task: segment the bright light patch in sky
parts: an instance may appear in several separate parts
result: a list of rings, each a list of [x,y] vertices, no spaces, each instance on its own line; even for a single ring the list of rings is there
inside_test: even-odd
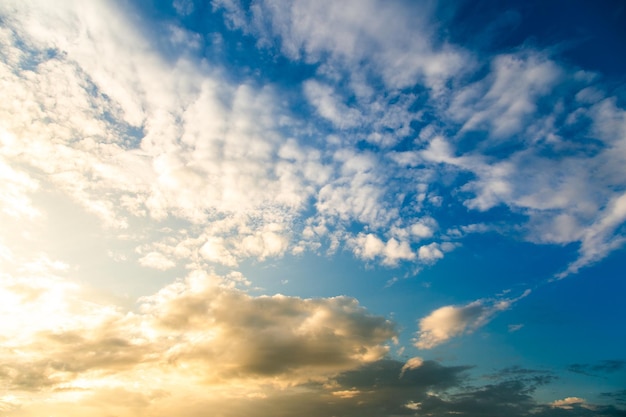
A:
[[[332,1],[272,0],[76,1],[6,1],[0,3],[0,415],[5,416],[357,416],[444,415],[497,416],[622,416],[626,414],[625,242],[626,238],[626,64],[626,6],[619,1],[424,2],[361,0]]]

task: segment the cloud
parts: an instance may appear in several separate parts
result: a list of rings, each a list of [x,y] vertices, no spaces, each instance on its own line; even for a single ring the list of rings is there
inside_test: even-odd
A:
[[[526,239],[539,243],[581,243],[579,257],[558,276],[562,277],[601,259],[623,243],[620,187],[624,185],[624,112],[594,76],[560,63],[548,53],[529,49],[488,57],[483,76],[466,78],[470,72],[480,72],[471,54],[440,39],[436,27],[428,23],[429,9],[407,11],[403,6],[369,1],[356,8],[294,1],[281,8],[269,0],[241,10],[236,2],[213,2],[235,26],[257,37],[263,49],[277,43],[287,58],[314,63],[319,70],[301,83],[303,98],[309,101],[315,113],[331,124],[322,126],[290,111],[273,85],[228,79],[223,70],[197,56],[197,40],[182,48],[180,39],[194,34],[149,25],[137,13],[97,1],[82,10],[69,1],[54,9],[19,3],[1,9],[8,25],[2,30],[3,80],[10,95],[1,109],[4,164],[32,179],[29,186],[51,183],[115,229],[125,230],[142,218],[163,222],[170,216],[188,223],[189,235],[169,246],[185,245],[188,256],[179,260],[237,265],[245,258],[263,259],[347,245],[356,255],[391,267],[403,262],[431,263],[441,258],[442,246],[436,247],[441,200],[459,198],[469,210],[485,211],[502,204],[530,219],[523,227]],[[433,189],[441,176],[462,172],[474,174],[457,187],[440,194]],[[6,210],[17,213],[16,201],[32,216],[35,212],[13,184],[4,194]],[[357,241],[372,233],[387,248],[374,257]],[[428,88],[423,94],[397,90],[421,85]],[[174,6],[186,13],[190,3],[176,2]],[[434,239],[418,248],[414,244],[418,239]],[[104,25],[100,16],[105,16],[116,25]],[[358,144],[366,141],[375,152]]]
[[[229,85],[218,75],[182,53],[171,62],[164,60],[159,50],[132,26],[122,11],[97,1],[86,8],[72,8],[70,2],[59,5],[58,15],[46,7],[29,9],[30,5],[15,5],[22,12],[14,14],[4,10],[13,26],[4,29],[3,52],[36,61],[33,68],[21,68],[19,60],[3,63],[2,76],[13,101],[21,106],[3,106],[3,153],[14,172],[16,164],[25,166],[23,177],[32,171],[45,173],[44,181],[65,192],[86,209],[98,216],[110,227],[124,229],[137,218],[150,218],[159,222],[171,216],[196,224],[231,216],[239,221],[234,227],[249,230],[246,245],[232,248],[232,257],[280,256],[287,250],[285,236],[271,236],[265,229],[267,224],[282,223],[285,228],[314,190],[311,185],[325,178],[319,174],[325,170],[314,152],[306,152],[294,141],[283,140],[275,121],[279,112],[270,89],[256,89],[246,85]],[[104,15],[123,26],[124,30],[114,32],[99,19]],[[47,36],[54,29],[45,24],[55,22],[54,37]],[[21,181],[21,188],[37,183]],[[35,24],[28,16],[39,16]],[[261,218],[261,230],[254,230]],[[83,32],[99,35],[82,37]],[[67,86],[61,95],[58,86]],[[19,197],[11,190],[12,201]],[[48,13],[61,20],[48,19]]]
[[[0,192],[0,202],[3,212],[13,218],[20,218],[25,217],[30,220],[42,214],[33,205],[29,195],[38,189],[39,185],[36,181],[25,172],[16,170],[0,159],[0,180],[4,184]],[[3,143],[12,142],[15,138],[4,138]]]
[[[186,16],[192,14],[194,10],[194,4],[193,0],[174,0],[172,4],[176,11],[179,15]]]
[[[162,254],[158,252],[153,251],[140,258],[139,261],[140,265],[161,270],[167,270],[173,268],[176,264]]]
[[[404,241],[399,241],[394,238],[389,239],[386,243],[375,235],[371,234],[360,234],[351,242],[354,247],[354,254],[358,257],[367,260],[372,260],[379,257],[382,258],[382,264],[394,266],[400,261],[413,260],[415,256],[410,247],[408,242]]]
[[[472,84],[455,93],[454,99],[449,108],[450,115],[454,120],[463,122],[460,132],[486,129],[496,139],[508,138],[522,130],[524,122],[537,111],[537,103],[543,96],[548,95],[561,76],[561,68],[552,61],[544,57],[531,53],[527,55],[502,55],[495,57],[491,63],[491,70],[486,80]]]
[[[626,405],[626,390],[618,390],[620,391],[606,392],[602,393],[600,397],[608,398],[612,401],[622,406]]]
[[[240,71],[211,61],[205,54],[210,38],[228,42],[228,36],[194,33],[170,21],[149,20],[138,6],[102,1],[10,1],[0,3],[0,83],[4,94],[0,106],[0,218],[8,231],[0,244],[0,312],[11,319],[0,324],[0,378],[11,394],[0,398],[1,412],[43,415],[53,403],[63,415],[156,415],[204,415],[209,408],[227,415],[308,415],[384,415],[465,413],[469,415],[554,415],[568,410],[535,402],[531,395],[538,382],[513,378],[476,388],[463,376],[468,367],[451,367],[416,357],[403,362],[389,359],[389,342],[398,334],[393,322],[367,312],[353,297],[309,298],[277,295],[258,296],[243,290],[251,282],[233,269],[246,260],[263,261],[305,251],[332,253],[342,247],[363,261],[393,268],[409,262],[429,266],[444,257],[464,235],[487,230],[508,234],[513,229],[449,218],[448,210],[457,206],[482,219],[496,214],[498,205],[528,220],[513,231],[535,244],[580,244],[579,255],[559,278],[600,260],[624,243],[625,115],[621,100],[600,77],[559,62],[553,53],[528,48],[482,57],[449,42],[433,21],[430,6],[368,0],[356,2],[256,1],[243,8],[237,0],[215,0],[207,8],[224,12],[230,26],[254,37],[260,56],[308,70],[288,82],[272,78],[254,65]],[[46,223],[35,237],[29,232],[47,218],[48,201],[67,198],[100,220],[107,240],[93,253],[134,253],[139,265],[165,272],[185,266],[189,275],[139,300],[138,309],[98,296],[69,277],[86,266],[56,261],[51,254],[24,258],[25,246],[60,248],[65,241],[38,240],[54,227]],[[523,297],[500,297],[441,307],[420,320],[415,345],[424,350],[477,330]],[[118,276],[106,268],[93,277],[81,270],[85,282],[127,280],[139,288],[156,288],[149,269],[125,270]],[[181,23],[202,9],[189,0],[171,1]],[[573,372],[607,372],[621,367],[620,361],[570,367]],[[62,233],[81,228],[71,213]],[[616,409],[595,407],[597,415],[616,415]],[[74,261],[84,249],[72,241]],[[571,402],[571,412],[590,411]]]
[[[549,405],[555,408],[560,408],[570,410],[576,406],[587,407],[584,399],[577,397],[568,397],[561,400],[556,400]]]
[[[572,372],[590,376],[597,376],[602,373],[610,373],[617,372],[625,368],[626,368],[626,361],[622,360],[604,360],[594,364],[583,364],[577,363],[569,365],[567,369]]]
[[[531,290],[527,290],[523,294],[516,298],[510,299],[477,300],[462,306],[446,306],[436,309],[427,316],[419,320],[419,330],[414,345],[421,349],[430,349],[439,345],[455,337],[472,332],[485,325],[497,314],[502,311],[508,310],[514,303],[528,295]]]
[[[464,62],[463,52],[444,42],[435,40],[434,27],[426,17],[432,12],[426,7],[411,10],[398,5],[390,5],[375,1],[359,2],[359,8],[350,2],[338,5],[331,2],[312,5],[304,1],[292,1],[289,7],[276,7],[275,2],[267,1],[254,11],[257,19],[266,19],[274,22],[270,33],[261,33],[258,27],[250,28],[263,36],[276,36],[280,38],[282,50],[289,56],[296,59],[301,56],[310,61],[318,60],[328,52],[333,60],[355,66],[364,60],[375,70],[381,74],[387,85],[393,88],[408,87],[422,80],[433,88],[461,69]]]
[[[434,133],[415,158],[446,165],[460,171],[470,172],[474,176],[459,187],[459,191],[466,193],[463,202],[471,210],[486,211],[503,204],[515,212],[525,215],[529,220],[523,229],[528,240],[539,243],[565,244],[575,242],[580,244],[579,257],[556,277],[561,278],[576,272],[582,267],[598,261],[623,244],[621,200],[623,196],[620,190],[626,179],[618,166],[624,163],[624,109],[615,106],[615,97],[607,97],[594,88],[594,99],[587,101],[577,97],[588,96],[595,79],[555,61],[526,53],[519,53],[514,56],[496,56],[491,67],[491,75],[459,90],[449,107],[452,119],[462,123],[458,130],[446,137]],[[484,100],[490,89],[497,89],[504,102]],[[516,82],[499,82],[497,78],[510,71],[515,72]],[[481,113],[473,110],[482,103],[488,111],[488,122],[483,121]],[[553,106],[545,112],[535,106]],[[571,73],[572,78],[564,79],[560,74]],[[486,135],[476,140],[476,131]],[[548,95],[549,91],[558,91],[557,95]],[[516,93],[518,87],[525,91]],[[589,168],[581,171],[581,165]]]
[[[2,107],[3,153],[8,168],[33,178],[29,184],[58,189],[103,221],[105,226],[122,232],[142,223],[144,237],[136,244],[142,251],[141,264],[165,268],[172,264],[157,261],[150,252],[159,253],[176,263],[237,265],[248,257],[261,260],[324,247],[331,251],[343,244],[354,249],[357,255],[389,266],[418,261],[412,242],[436,237],[437,223],[432,216],[416,215],[427,199],[427,179],[422,171],[408,174],[384,155],[355,149],[350,142],[320,144],[302,136],[302,122],[287,110],[273,86],[228,80],[221,70],[196,57],[193,46],[173,48],[176,54],[165,47],[183,35],[151,28],[138,14],[128,18],[127,11],[98,1],[86,8],[74,8],[72,1],[60,4],[58,10],[19,3],[1,10],[9,24],[3,31],[2,54],[16,57],[3,63],[2,77],[11,95],[6,102],[21,104]],[[367,137],[382,146],[391,146],[398,139],[388,131],[409,136],[413,98],[400,95],[365,100],[364,107],[371,109],[357,124],[374,127]],[[303,84],[305,95],[330,103],[338,112],[333,123],[348,123],[357,110],[342,107],[343,94],[328,90],[330,83],[312,78]],[[371,233],[385,242],[385,249],[377,255],[359,251],[361,236]],[[159,226],[176,220],[179,232],[159,241]],[[102,24],[101,15],[117,22],[115,28]],[[402,207],[419,192],[414,208]],[[403,108],[390,110],[386,103],[389,99]],[[420,181],[407,187],[406,180],[420,175]],[[67,86],[62,95],[58,86]]]
[[[622,246],[626,239],[621,233],[615,234],[615,230],[625,222],[626,218],[626,194],[623,194],[610,201],[605,209],[599,213],[597,220],[582,232],[581,242],[581,246],[579,250],[579,258],[568,266],[566,270],[556,275],[557,278],[563,278],[572,273],[576,273],[582,267],[602,259],[610,252]]]
[[[314,80],[310,80],[304,84],[304,91],[307,98],[314,106],[319,114],[330,121],[339,128],[346,128],[355,127],[361,124],[360,115],[357,109],[350,109],[341,102],[335,97],[333,97],[333,92],[331,87],[322,84]]]
[[[2,325],[3,348],[1,353],[0,375],[10,389],[17,391],[37,391],[60,388],[80,391],[85,381],[115,386],[146,372],[162,376],[194,369],[188,376],[200,384],[247,380],[286,385],[327,378],[344,370],[381,359],[389,352],[386,344],[396,333],[394,325],[383,317],[371,315],[352,298],[305,299],[280,295],[252,297],[236,287],[246,281],[239,276],[220,277],[200,271],[191,272],[187,278],[166,286],[154,295],[140,299],[140,311],[126,311],[118,307],[94,302],[86,298],[87,292],[59,274],[54,264],[32,269],[30,280],[3,274],[1,296],[3,313],[12,315],[14,319]]]
[[[353,299],[345,297],[326,299],[303,299],[278,295],[273,296],[251,297],[240,291],[219,286],[216,278],[196,271],[184,282],[179,282],[163,288],[158,294],[142,299],[142,313],[150,318],[154,326],[173,331],[181,338],[189,340],[189,344],[183,343],[172,350],[171,360],[209,361],[211,373],[238,376],[255,376],[293,375],[305,379],[338,371],[343,368],[378,359],[386,354],[387,349],[383,344],[395,334],[394,326],[383,318],[370,315]]]
[[[428,262],[432,262],[437,260],[443,258],[444,254],[440,249],[438,244],[434,242],[428,245],[421,246],[418,251],[418,255],[419,259]]]
[[[353,299],[345,297],[310,299],[282,296],[252,296],[236,287],[242,277],[222,277],[201,271],[190,272],[186,279],[167,285],[153,295],[141,299],[139,310],[129,311],[115,305],[91,301],[88,291],[63,276],[72,272],[51,259],[30,262],[31,279],[3,274],[0,281],[1,313],[10,314],[14,320],[1,322],[0,378],[9,392],[0,399],[1,410],[21,416],[40,415],[45,409],[71,416],[85,415],[169,415],[176,410],[190,416],[202,416],[209,407],[231,417],[252,412],[260,416],[329,415],[360,416],[383,416],[406,415],[416,409],[426,413],[463,413],[468,415],[555,416],[550,410],[569,412],[586,409],[602,416],[619,416],[619,409],[566,399],[547,404],[537,403],[531,396],[535,388],[549,382],[542,374],[522,369],[509,369],[495,375],[495,383],[474,387],[469,375],[470,366],[445,366],[435,361],[414,357],[404,362],[386,358],[386,344],[395,334],[394,326],[384,318],[370,314]]]
[[[412,370],[418,368],[424,364],[424,360],[420,357],[411,357],[413,358],[408,359],[404,365],[401,369],[400,377],[401,376],[402,377],[407,370]]]

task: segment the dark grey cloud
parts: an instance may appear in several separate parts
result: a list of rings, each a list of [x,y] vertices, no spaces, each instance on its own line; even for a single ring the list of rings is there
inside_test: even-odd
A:
[[[626,415],[619,402],[625,396],[624,392],[606,393],[605,398],[616,401],[614,405],[591,404],[577,398],[570,398],[550,404],[540,403],[533,397],[537,388],[550,382],[553,378],[548,372],[519,368],[507,368],[489,377],[502,379],[487,385],[476,385],[470,374],[471,366],[446,366],[435,361],[424,361],[422,366],[402,372],[403,363],[395,360],[384,359],[341,374],[328,383],[308,383],[299,389],[276,392],[267,398],[249,398],[229,405],[222,413],[226,417],[252,413],[259,417],[287,417],[304,415],[314,417],[340,416],[347,417],[391,417],[427,415],[431,416],[460,415],[476,417],[577,417],[596,416],[617,417]],[[203,412],[198,408],[187,415],[201,416]]]
[[[626,371],[626,361],[622,360],[603,360],[594,364],[582,363],[576,363],[569,365],[567,369],[571,372],[582,374],[590,376],[600,376],[599,374],[611,373],[618,372],[623,370]]]
[[[626,406],[626,389],[622,390],[602,393],[601,395],[603,398],[607,398],[608,400],[614,402],[614,403],[622,406]]]

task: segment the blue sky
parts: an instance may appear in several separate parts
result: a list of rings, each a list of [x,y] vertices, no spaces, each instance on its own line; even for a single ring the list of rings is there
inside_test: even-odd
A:
[[[0,412],[4,416],[167,416],[407,416],[460,414],[474,416],[623,416],[626,412],[626,307],[625,303],[626,175],[626,5],[619,1],[340,1],[213,0],[33,1],[0,4],[0,274],[0,381]]]

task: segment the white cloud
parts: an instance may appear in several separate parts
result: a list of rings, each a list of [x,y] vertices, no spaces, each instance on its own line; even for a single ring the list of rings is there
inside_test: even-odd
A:
[[[427,221],[423,219],[422,220],[412,225],[410,229],[412,235],[413,235],[420,239],[432,237],[434,233],[434,226],[436,226],[436,222],[432,221]]]
[[[332,65],[346,65],[351,70],[359,72],[359,67],[364,63],[379,74],[390,88],[410,87],[420,81],[434,89],[439,89],[448,78],[466,68],[467,62],[464,52],[444,42],[436,46],[434,28],[427,18],[431,12],[426,6],[410,9],[397,4],[372,0],[360,1],[349,1],[338,3],[330,1],[312,2],[297,0],[286,3],[267,0],[258,3],[250,9],[250,19],[246,19],[246,13],[232,2],[218,1],[213,3],[226,9],[233,25],[259,36],[261,45],[273,45],[272,39],[279,38],[282,52],[293,59],[303,59],[309,62],[318,62],[328,54]]]
[[[28,219],[32,219],[41,215],[40,211],[33,205],[29,194],[34,192],[38,189],[39,185],[36,181],[25,172],[16,170],[6,163],[0,157],[0,206],[3,212],[13,218],[19,219],[24,217]],[[3,146],[10,146],[9,140],[0,140]]]
[[[419,330],[415,342],[415,346],[421,349],[431,349],[453,338],[464,334],[471,333],[486,324],[497,314],[502,311],[508,310],[514,303],[527,296],[531,290],[527,290],[517,298],[509,299],[502,298],[498,299],[485,299],[477,300],[462,306],[445,306],[435,310],[425,317],[419,320]]]
[[[490,75],[482,82],[474,83],[456,93],[453,102],[448,110],[452,119],[464,122],[461,131],[476,130],[486,126],[491,135],[495,138],[501,139],[520,132],[524,126],[526,119],[537,111],[537,101],[543,96],[549,94],[561,75],[561,68],[549,59],[532,53],[527,53],[516,55],[501,55],[492,60]]]
[[[587,404],[586,400],[582,398],[576,397],[567,397],[560,400],[556,400],[549,404],[554,408],[559,408],[563,409],[570,410],[574,408],[574,406],[578,406],[586,408],[591,408]]]
[[[427,245],[421,246],[418,250],[418,255],[419,259],[428,262],[433,262],[444,257],[442,250],[440,250],[439,244],[435,242]]]
[[[600,212],[595,222],[583,230],[581,239],[581,245],[579,251],[579,258],[570,264],[565,271],[557,274],[557,278],[563,278],[572,273],[576,273],[582,267],[602,259],[613,250],[622,246],[626,239],[622,234],[614,235],[615,230],[626,221],[626,193],[610,201],[606,209]]]
[[[394,175],[379,156],[346,148],[338,149],[331,155],[285,136],[292,122],[271,88],[227,83],[219,72],[178,47],[179,54],[165,61],[153,42],[140,31],[149,31],[141,21],[132,21],[112,5],[97,2],[78,9],[70,2],[59,5],[58,10],[19,3],[14,6],[23,12],[13,16],[16,22],[3,47],[6,54],[35,54],[53,46],[57,51],[29,71],[2,66],[3,81],[12,95],[3,102],[21,104],[1,107],[5,138],[16,137],[3,151],[11,164],[20,164],[45,173],[45,181],[66,193],[110,228],[123,230],[146,218],[161,223],[180,218],[192,234],[166,246],[177,249],[176,258],[234,266],[247,257],[263,259],[320,247],[320,239],[331,238],[330,249],[354,238],[351,234],[314,233],[301,241],[298,218],[315,205],[314,223],[343,227],[355,221],[375,231],[387,227],[399,217],[396,200],[401,180],[388,183]],[[415,258],[405,238],[389,236],[381,261],[390,265]],[[385,125],[403,129],[408,116],[378,108]],[[414,235],[426,237],[434,222],[423,220],[423,226],[414,226]],[[306,84],[311,91],[325,91],[323,84],[312,80]],[[124,30],[103,25],[100,16],[107,16]],[[266,229],[271,225],[279,225],[280,232]],[[149,264],[150,259],[144,257],[141,264]]]
[[[304,85],[304,91],[307,98],[316,109],[319,114],[333,123],[337,127],[341,129],[346,128],[355,127],[362,123],[361,116],[355,108],[350,109],[340,101],[338,97],[334,97],[332,87],[320,83],[314,80],[309,80]]]
[[[415,411],[421,410],[420,409],[422,404],[421,402],[409,401],[404,406],[409,409]]]
[[[467,81],[461,76],[477,69],[470,54],[439,39],[426,5],[417,10],[375,0],[353,3],[292,1],[286,4],[269,1],[256,2],[249,10],[241,10],[236,2],[213,2],[226,11],[233,25],[258,36],[263,47],[278,44],[284,55],[319,65],[317,73],[302,84],[305,98],[341,133],[323,137],[315,123],[297,120],[270,85],[234,82],[197,55],[202,39],[167,22],[150,24],[117,4],[95,1],[86,6],[70,0],[52,6],[46,2],[4,2],[0,9],[7,25],[1,29],[1,83],[6,95],[0,106],[3,164],[34,181],[5,183],[2,192],[3,210],[28,217],[38,213],[27,197],[41,183],[63,191],[113,229],[127,230],[137,223],[183,221],[190,233],[168,246],[180,249],[176,258],[234,266],[246,257],[265,259],[308,250],[334,250],[346,244],[363,258],[393,265],[402,260],[429,263],[442,258],[444,246],[426,242],[418,249],[410,247],[421,239],[437,239],[437,210],[446,199],[461,198],[468,209],[485,211],[502,204],[530,219],[523,227],[528,240],[540,243],[581,243],[580,255],[566,273],[595,262],[623,243],[622,218],[615,209],[626,179],[625,113],[615,98],[607,98],[596,77],[564,77],[574,71],[543,54],[532,50],[494,56],[484,77],[454,91]],[[438,191],[429,185],[460,170],[474,174],[456,192]],[[424,111],[416,104],[425,98],[450,137],[439,136],[436,125],[423,126]],[[467,148],[459,146],[468,132],[487,133],[489,138]],[[600,142],[593,150],[577,136],[570,139],[566,129],[578,130]],[[421,151],[384,151],[406,140],[423,147]],[[367,248],[356,242],[371,234],[385,245]],[[190,2],[176,1],[173,6],[182,14],[191,13]],[[381,152],[364,151],[354,144],[364,140]],[[426,85],[427,93],[408,93],[402,88]],[[223,227],[225,218],[231,219],[230,228]],[[275,223],[281,231],[266,230]]]
[[[382,148],[392,147],[413,134],[412,123],[421,120],[423,111],[415,109],[415,103],[420,99],[419,95],[400,90],[418,85],[425,85],[433,95],[441,95],[450,79],[471,67],[469,54],[437,38],[435,27],[427,19],[433,11],[426,5],[407,7],[399,3],[380,2],[376,0],[337,2],[325,1],[313,3],[299,0],[284,2],[264,0],[244,9],[237,2],[215,0],[214,5],[224,10],[227,18],[233,25],[256,37],[258,45],[264,48],[278,47],[283,54],[289,58],[319,65],[316,76],[304,83],[305,96],[321,116],[340,129],[352,129],[351,133],[341,139],[350,142],[364,140]],[[380,90],[380,80],[386,88]]]
[[[190,15],[194,10],[194,4],[193,0],[174,0],[173,5],[173,6],[178,14],[184,16]]]
[[[379,237],[372,233],[365,234],[361,233],[347,243],[353,246],[353,251],[356,256],[365,260],[372,260],[380,257],[383,265],[395,266],[400,261],[414,260],[415,255],[407,241],[399,241],[394,238],[390,238],[387,242],[383,242]]]
[[[626,178],[622,168],[626,162],[626,120],[625,111],[616,106],[614,98],[599,99],[600,90],[594,89],[595,99],[581,102],[575,107],[566,107],[557,99],[550,114],[537,116],[534,107],[519,106],[520,113],[512,113],[505,117],[497,112],[508,112],[507,107],[489,107],[489,123],[504,123],[504,127],[482,125],[481,112],[475,113],[472,105],[465,110],[453,104],[449,109],[460,120],[473,117],[472,129],[491,132],[497,140],[509,141],[514,150],[500,157],[482,155],[496,143],[489,139],[478,143],[475,149],[459,153],[456,144],[457,138],[432,137],[426,148],[411,158],[435,163],[443,163],[452,168],[473,173],[474,177],[459,188],[466,193],[464,203],[468,208],[483,211],[504,204],[514,211],[528,216],[529,222],[523,226],[527,239],[534,242],[563,244],[580,242],[579,258],[557,277],[563,277],[602,258],[623,244],[624,238],[620,228],[625,219],[619,215],[618,203]],[[549,91],[548,86],[559,90],[572,89],[568,81],[556,76],[568,70],[554,62],[541,61],[545,67],[545,77],[534,73],[533,66],[538,58],[526,55],[513,57],[504,57],[502,62],[510,62],[501,69],[499,64],[491,68],[497,73],[492,76],[496,81],[501,70],[510,75],[511,65],[524,73],[528,71],[538,76],[518,74],[520,79],[512,84],[504,96],[527,103],[540,102],[539,96]],[[456,98],[473,104],[477,98],[468,96],[470,91],[483,91],[484,85],[470,86]],[[507,126],[516,129],[519,139],[507,131],[505,136],[499,136],[498,130]],[[520,83],[536,83],[540,84],[526,86],[528,92],[516,93]],[[499,85],[498,90],[507,88],[508,83],[493,82]],[[465,127],[456,135],[462,138],[469,122],[465,122]],[[573,129],[579,130],[576,134],[569,133]],[[524,119],[524,130],[519,130]],[[565,120],[559,125],[555,120]],[[595,144],[588,137],[596,138]]]
[[[3,31],[8,43],[1,45],[5,53],[38,54],[41,49],[55,47],[59,52],[43,60],[32,71],[1,66],[2,81],[11,95],[1,104],[3,153],[10,164],[19,164],[44,172],[48,181],[71,196],[87,210],[100,217],[106,226],[122,229],[147,214],[157,221],[165,221],[170,215],[199,225],[229,216],[240,223],[219,237],[226,239],[239,228],[249,235],[245,249],[240,245],[223,259],[232,266],[235,262],[230,256],[256,257],[281,256],[290,242],[286,235],[271,234],[264,227],[278,222],[283,230],[290,228],[294,217],[305,205],[328,170],[320,162],[320,152],[301,149],[297,142],[284,140],[278,132],[280,113],[271,90],[227,83],[203,64],[182,56],[170,63],[163,60],[154,46],[135,30],[121,11],[108,4],[95,2],[84,8],[74,8],[70,2],[60,4],[57,10],[21,3],[14,6],[24,12],[11,17],[23,21],[10,31]],[[18,26],[31,30],[20,32],[23,52],[15,48]],[[105,19],[116,22],[125,29],[113,32],[114,27],[101,24]],[[17,204],[15,191],[2,194]],[[20,206],[26,211],[28,201],[22,192]],[[7,199],[3,205],[5,210],[14,210]],[[137,138],[131,128],[144,130]],[[81,36],[83,32],[99,36]]]
[[[242,243],[242,250],[249,256],[253,256],[261,260],[263,260],[268,257],[272,257],[281,256],[287,249],[289,239],[286,236],[274,231],[265,231],[261,232],[258,232],[254,235],[249,235],[243,238]]]
[[[143,266],[161,270],[167,270],[172,268],[176,266],[175,262],[165,256],[161,253],[152,251],[145,255],[139,259],[139,263]]]
[[[218,237],[209,237],[200,249],[200,254],[206,259],[212,262],[230,266],[237,266],[237,260],[225,246],[225,242],[224,238]]]

